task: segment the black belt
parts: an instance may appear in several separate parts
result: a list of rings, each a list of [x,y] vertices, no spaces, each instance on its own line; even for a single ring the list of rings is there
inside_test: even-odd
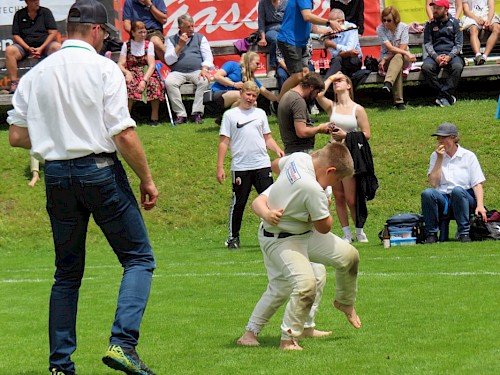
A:
[[[273,233],[269,232],[264,229],[263,230],[263,235],[266,237],[276,237],[280,239],[287,238],[291,236],[302,235],[311,232],[310,230],[299,234],[289,233],[290,232]]]
[[[92,153],[91,154],[81,157],[75,159],[93,158],[101,158],[105,157],[114,159],[117,157],[116,152],[112,152],[114,153],[98,153],[100,154]]]

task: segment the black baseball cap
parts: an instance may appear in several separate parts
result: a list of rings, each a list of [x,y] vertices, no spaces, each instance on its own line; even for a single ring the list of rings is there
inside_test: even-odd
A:
[[[77,0],[71,7],[69,11],[68,16],[67,23],[82,23],[97,24],[104,25],[108,32],[118,32],[114,25],[108,22],[108,16],[106,8],[102,3],[96,0]]]

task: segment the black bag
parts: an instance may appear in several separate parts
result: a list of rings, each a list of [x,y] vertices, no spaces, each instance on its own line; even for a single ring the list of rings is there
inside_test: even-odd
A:
[[[260,33],[257,31],[255,31],[249,36],[244,39],[251,45],[256,45],[261,38],[260,37]]]
[[[402,213],[390,217],[386,221],[388,225],[389,233],[390,234],[395,231],[408,230],[412,231],[412,237],[416,237],[416,243],[425,243],[425,226],[423,216],[419,214],[409,213]],[[382,231],[379,231],[379,237],[382,241]]]
[[[369,55],[367,56],[366,56],[364,61],[364,65],[366,69],[372,72],[378,72],[378,60],[375,58]]]
[[[476,216],[471,220],[470,231],[469,233],[471,240],[475,241],[490,240],[500,240],[500,215],[497,210],[488,210],[487,213],[487,222],[485,223],[481,216]]]

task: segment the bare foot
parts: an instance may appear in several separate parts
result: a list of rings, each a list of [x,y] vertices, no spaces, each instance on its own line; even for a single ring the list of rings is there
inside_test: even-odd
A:
[[[250,331],[246,331],[237,341],[237,345],[242,346],[250,346],[254,347],[260,345],[258,341],[257,342],[257,337],[254,333]]]
[[[28,184],[29,186],[34,187],[39,180],[40,182],[40,178],[38,173],[33,173],[33,176],[31,180]]]
[[[336,308],[341,311],[345,314],[347,319],[352,326],[358,330],[361,326],[361,322],[354,308],[354,306],[350,305],[346,305],[334,300],[333,304],[335,308]]]
[[[290,340],[281,340],[279,348],[281,350],[294,350],[299,351],[303,350],[303,349],[294,338]]]
[[[308,328],[305,328],[302,335],[301,334],[300,338],[309,337],[322,337],[332,335],[332,331],[323,331],[317,330],[312,327]]]

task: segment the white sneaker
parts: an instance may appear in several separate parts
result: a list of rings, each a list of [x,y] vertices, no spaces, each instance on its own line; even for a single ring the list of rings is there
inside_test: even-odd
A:
[[[315,103],[311,108],[311,115],[315,115],[319,114],[320,111],[319,110],[317,106],[316,105]]]
[[[356,234],[356,238],[358,242],[362,243],[366,243],[369,242],[365,233],[359,233],[361,234]]]
[[[342,238],[342,240],[347,241],[345,242],[352,243],[353,241],[353,239],[352,234],[344,234]]]

